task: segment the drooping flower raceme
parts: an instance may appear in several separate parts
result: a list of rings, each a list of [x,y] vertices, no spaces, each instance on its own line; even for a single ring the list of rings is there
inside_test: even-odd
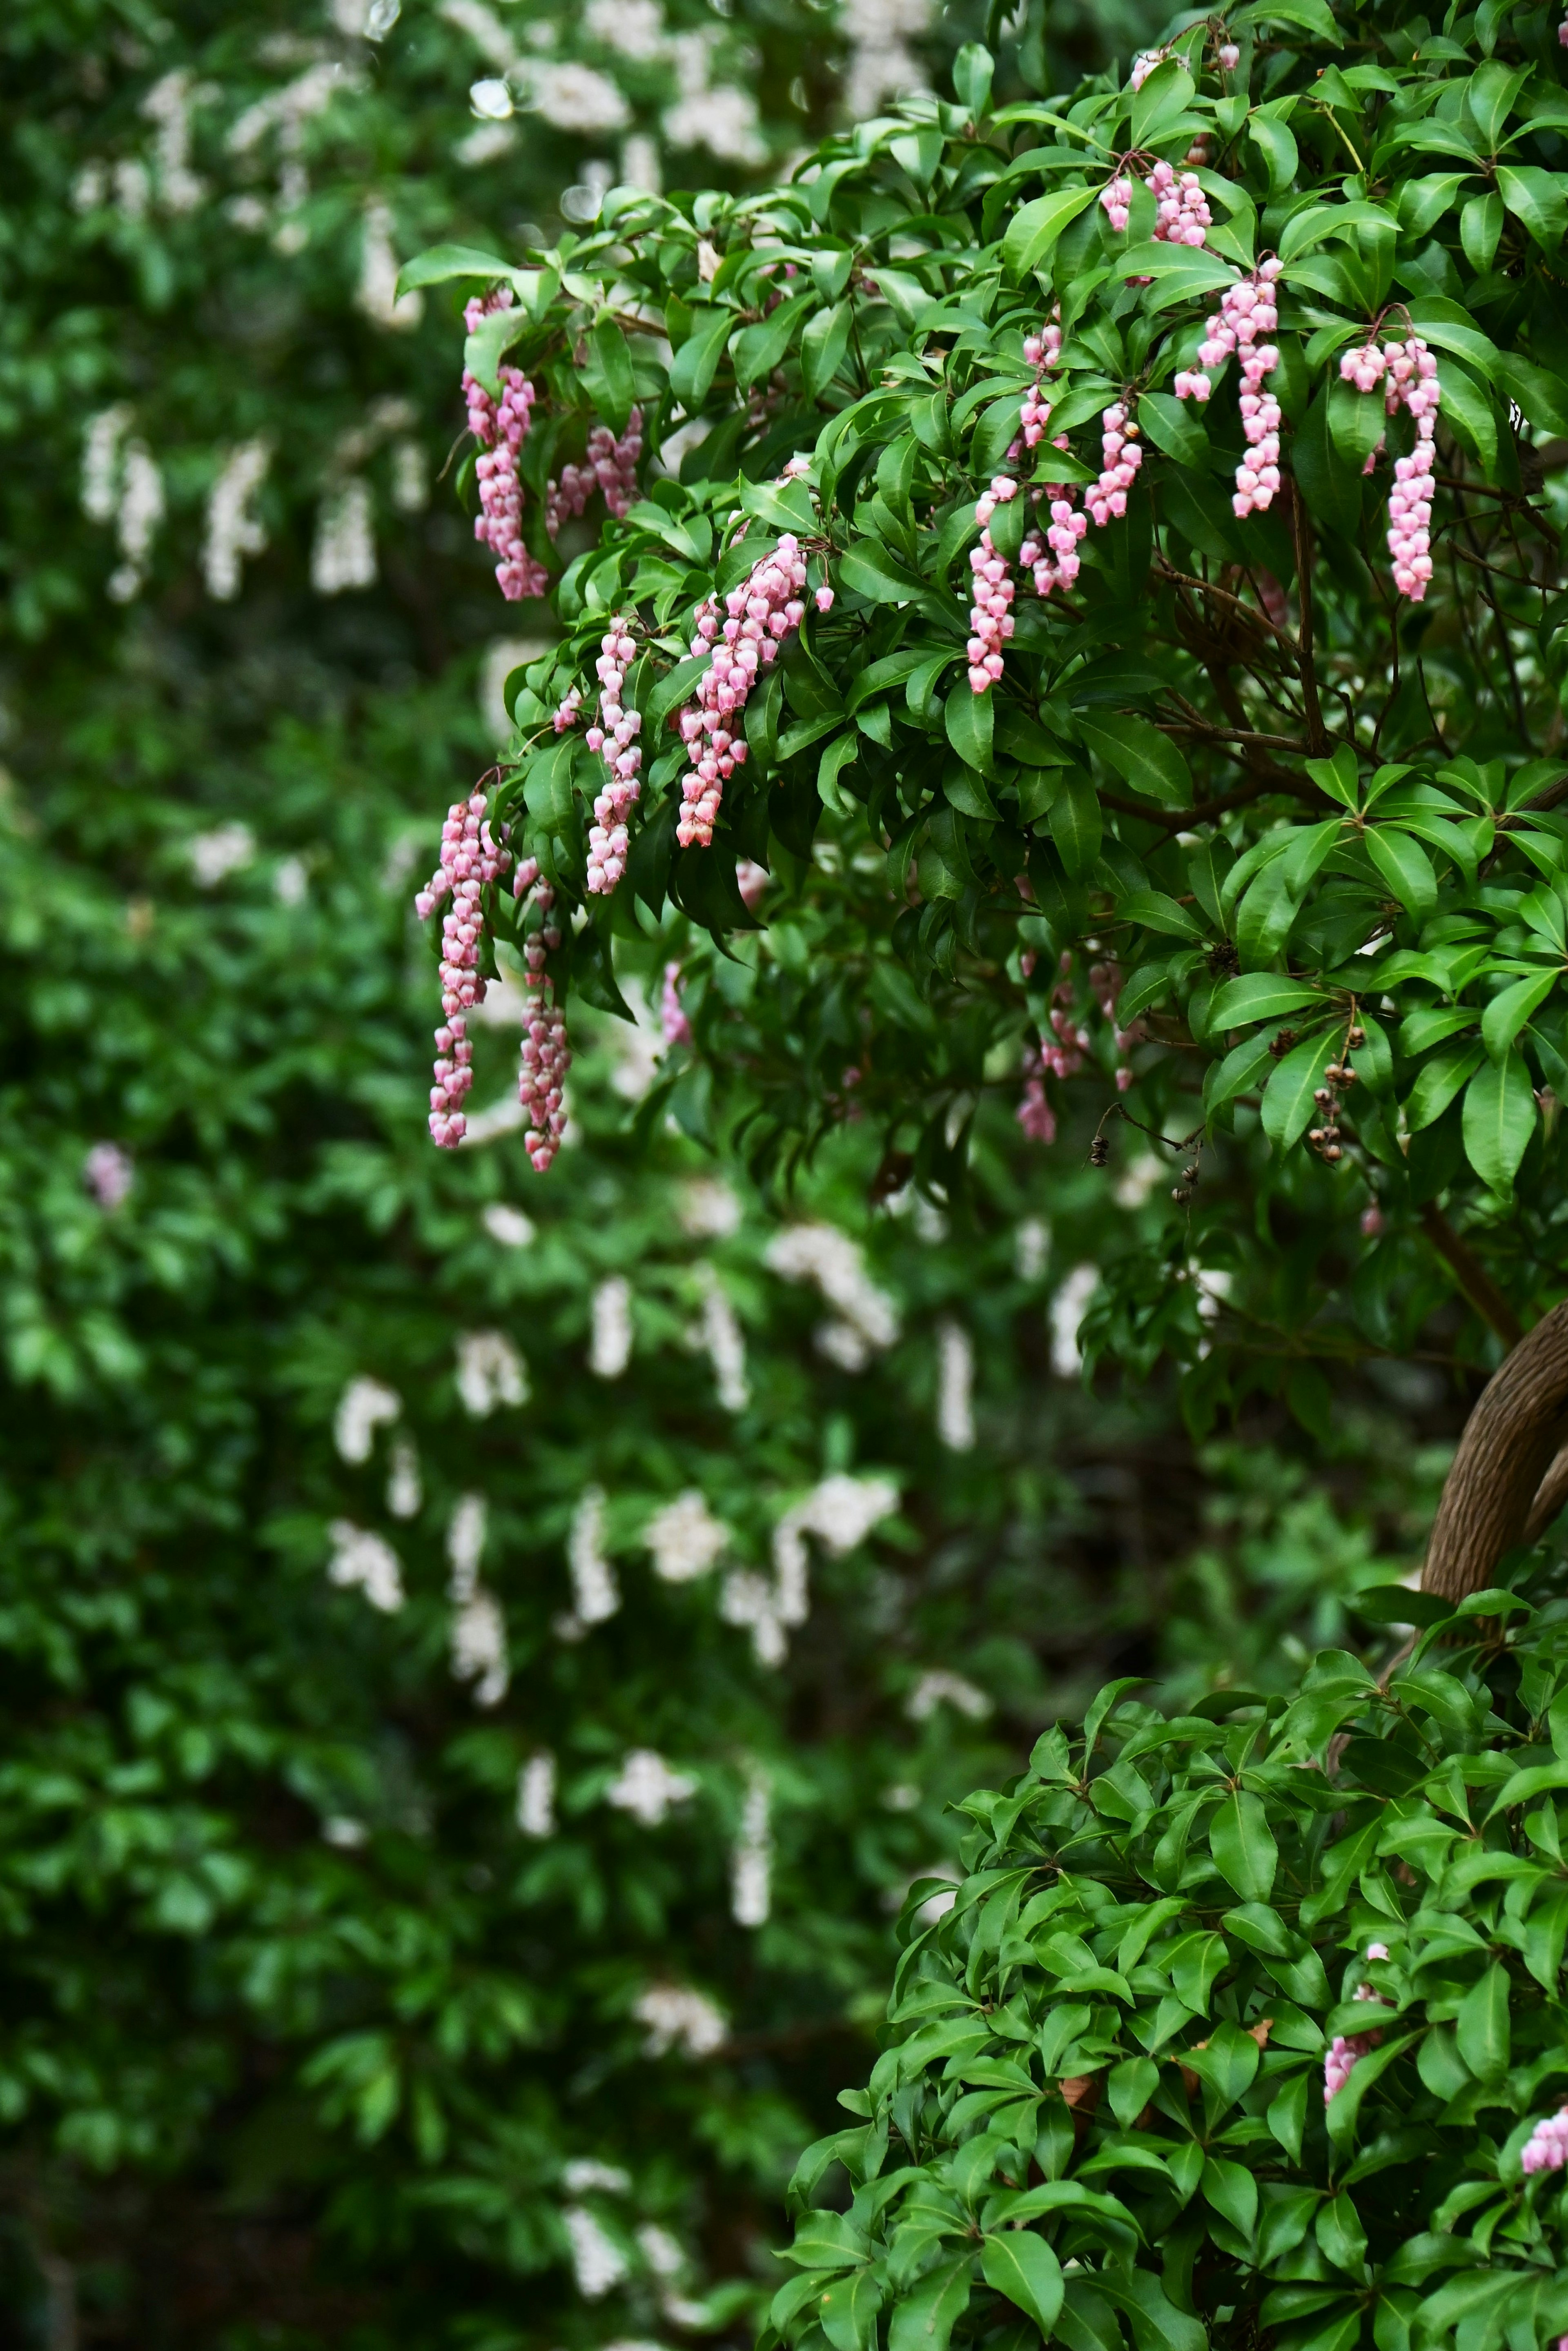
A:
[[[1002,646],[1014,632],[1015,622],[1010,611],[1014,591],[1008,561],[993,544],[988,526],[998,506],[1012,501],[1019,486],[1010,476],[998,475],[977,503],[975,512],[981,528],[981,539],[969,557],[972,576],[971,635],[967,645],[969,683],[976,695],[984,695],[1003,674]]]
[[[1380,347],[1374,339],[1341,357],[1340,377],[1364,392],[1383,388],[1386,413],[1392,417],[1403,408],[1415,419],[1416,438],[1412,454],[1396,460],[1394,485],[1390,494],[1387,540],[1396,590],[1410,601],[1423,601],[1434,570],[1430,552],[1430,521],[1434,492],[1435,428],[1441,395],[1436,358],[1419,334],[1412,333],[1406,340],[1390,340]]]
[[[710,657],[693,700],[679,713],[679,728],[691,767],[683,782],[683,809],[676,837],[682,846],[711,844],[726,780],[746,758],[747,747],[739,731],[745,705],[761,671],[774,661],[785,639],[798,628],[805,611],[806,562],[797,537],[786,532],[771,553],[760,559],[745,581],[725,598],[725,622],[719,622],[716,601],[710,599],[697,613],[691,650],[693,657]]]
[[[1103,467],[1100,475],[1085,498],[1089,514],[1098,527],[1103,527],[1112,519],[1125,516],[1127,496],[1142,462],[1143,452],[1137,437],[1137,429],[1124,402],[1115,402],[1102,413]]]
[[[636,740],[642,724],[640,712],[623,708],[622,699],[627,669],[636,650],[623,618],[617,614],[609,622],[596,666],[601,687],[599,721],[588,728],[585,739],[590,749],[602,754],[608,779],[594,799],[594,822],[588,836],[587,888],[590,893],[609,895],[624,873],[628,848],[627,812],[639,799],[642,754]]]
[[[1153,237],[1193,248],[1203,247],[1212,217],[1207,198],[1196,173],[1188,170],[1178,173],[1171,163],[1162,160],[1155,162],[1146,183],[1156,197],[1156,218]]]
[[[547,967],[547,956],[559,947],[561,935],[553,919],[554,888],[540,876],[537,860],[528,858],[517,868],[513,894],[538,909],[540,920],[524,942],[525,984],[529,992],[528,1020],[520,1047],[519,1100],[531,1121],[524,1143],[535,1170],[544,1174],[551,1165],[566,1126],[563,1089],[570,1061],[564,1019],[554,1002],[553,987]]]
[[[1279,463],[1281,417],[1278,400],[1267,381],[1279,362],[1279,350],[1268,340],[1278,328],[1277,281],[1283,265],[1272,255],[1223,292],[1219,310],[1207,319],[1197,370],[1177,371],[1173,387],[1177,398],[1207,402],[1212,386],[1208,371],[1221,366],[1232,354],[1239,354],[1243,385],[1239,402],[1249,451],[1237,471],[1233,507],[1239,517],[1269,508],[1281,485]]]
[[[601,491],[609,514],[622,518],[638,494],[636,469],[643,450],[642,410],[632,407],[623,434],[618,435],[603,422],[595,423],[589,435],[585,461],[580,466],[571,462],[563,466],[559,476],[548,482],[545,494],[545,528],[553,542],[564,519],[580,516],[595,489]]]
[[[1568,2105],[1537,2123],[1521,2153],[1521,2168],[1527,2176],[1562,2169],[1568,2165]]]
[[[475,537],[497,557],[496,577],[507,601],[545,594],[549,575],[524,546],[521,523],[523,493],[517,455],[528,431],[535,387],[515,368],[503,366],[497,371],[502,392],[498,403],[467,369],[464,371],[463,386],[470,428],[482,448],[475,467],[482,511],[475,519]],[[465,325],[471,334],[484,316],[511,305],[511,288],[503,287],[487,298],[471,299],[465,310]]]
[[[473,1044],[467,1034],[467,1013],[485,998],[486,982],[479,969],[479,948],[485,927],[482,900],[483,887],[498,880],[511,864],[510,852],[493,841],[486,819],[487,799],[479,791],[453,805],[443,826],[440,861],[428,886],[415,894],[415,910],[424,920],[449,893],[454,901],[444,915],[441,967],[443,1025],[434,1031],[438,1051],[430,1099],[430,1133],[439,1147],[455,1147],[462,1141],[466,1123],[462,1106],[472,1083]]]

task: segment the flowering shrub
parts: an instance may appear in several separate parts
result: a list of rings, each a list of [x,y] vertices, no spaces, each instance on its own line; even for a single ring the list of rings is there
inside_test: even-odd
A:
[[[1419,1615],[1426,1629],[1383,1685],[1344,1651],[1320,1654],[1290,1699],[1226,1691],[1169,1719],[1115,1682],[1090,1708],[1081,1736],[1049,1730],[1019,1779],[968,1799],[967,1874],[956,1895],[912,1890],[886,2046],[862,2090],[841,2097],[862,2120],[816,2143],[796,2170],[796,2273],[774,2298],[771,2339],[841,2351],[1057,2340],[1078,2351],[1193,2351],[1267,2341],[1289,2347],[1540,2345],[1568,2329],[1561,2172],[1568,2157],[1568,2039],[1557,1997],[1568,1917],[1559,1842],[1561,1792],[1568,1783],[1568,1623],[1558,1587],[1538,1584],[1534,1602],[1505,1589],[1473,1594],[1458,1612],[1393,1588],[1367,1604]]]
[[[1129,77],[992,110],[990,53],[966,48],[951,100],[913,103],[819,148],[782,187],[742,200],[611,193],[596,232],[521,265],[440,249],[403,273],[410,289],[468,277],[515,290],[501,327],[469,339],[470,369],[522,366],[562,425],[643,420],[643,495],[562,572],[553,596],[566,642],[511,685],[519,734],[493,805],[561,893],[557,990],[609,1001],[636,922],[674,904],[693,926],[688,974],[740,957],[746,989],[713,989],[694,1044],[760,1159],[794,1150],[852,1111],[934,1182],[956,1181],[977,1100],[1007,1086],[1030,1133],[1047,1135],[1064,1101],[1039,1063],[1059,987],[1091,959],[1113,966],[1113,1012],[1082,1058],[1098,1110],[1119,1062],[1144,1123],[1179,1135],[1195,1119],[1276,1165],[1313,1154],[1375,1230],[1503,1217],[1519,1184],[1551,1216],[1555,1108],[1568,1077],[1562,991],[1568,820],[1559,809],[1561,434],[1568,434],[1568,342],[1556,284],[1567,207],[1563,45],[1542,11],[1492,8],[1437,37],[1410,6],[1263,1],[1183,27]],[[553,730],[612,612],[628,661],[624,707],[641,714],[641,783],[615,903],[590,894],[585,817],[597,776],[580,743]],[[723,614],[740,638],[715,710],[706,628]],[[737,862],[767,867],[776,888],[755,913],[733,885]],[[549,554],[538,496],[524,528]]]

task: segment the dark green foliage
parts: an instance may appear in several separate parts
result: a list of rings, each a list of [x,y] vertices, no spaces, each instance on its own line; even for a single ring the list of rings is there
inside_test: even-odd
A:
[[[1424,1625],[1380,1682],[1344,1650],[1321,1653],[1290,1698],[1232,1690],[1168,1719],[1114,1683],[1091,1707],[1081,1737],[1048,1732],[1021,1778],[967,1800],[968,1877],[935,1924],[914,1890],[884,2054],[846,2106],[865,2117],[810,2149],[796,2173],[798,2275],[775,2298],[772,2328],[793,2346],[1025,2345],[1043,2335],[1080,2351],[1274,2344],[1328,2351],[1539,2343],[1568,2326],[1561,2171],[1527,2175],[1521,2151],[1568,2095],[1561,1975],[1568,1908],[1562,1872],[1559,1797],[1568,1782],[1568,1654],[1560,1577],[1474,1595],[1458,1613],[1392,1588],[1369,1613],[1416,1612]],[[1324,2056],[1337,2035],[1354,2057],[1325,2103]]]

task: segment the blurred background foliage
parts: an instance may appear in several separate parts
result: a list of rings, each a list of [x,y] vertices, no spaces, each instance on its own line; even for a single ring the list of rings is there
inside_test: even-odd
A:
[[[549,619],[505,608],[438,479],[462,422],[447,309],[392,303],[396,260],[437,237],[559,231],[622,174],[744,183],[829,124],[940,71],[979,13],[904,0],[589,0],[587,6],[286,0],[250,8],[15,0],[0,22],[0,2342],[19,2346],[463,2346],[742,2344],[771,2284],[781,2180],[873,2042],[904,1888],[954,1866],[949,1800],[1018,1766],[1041,1723],[1116,1672],[1191,1698],[1223,1679],[1281,1687],[1310,1646],[1356,1639],[1354,1590],[1413,1567],[1463,1404],[1451,1284],[1431,1292],[1423,1361],[1278,1382],[1230,1427],[1205,1393],[1184,1420],[1166,1339],[1137,1331],[1137,1268],[1185,1241],[1167,1166],[1128,1130],[1104,1174],[1085,1162],[1099,1100],[1050,1153],[988,1105],[966,1201],[871,1200],[875,1153],[852,1126],[789,1201],[764,1204],[691,1133],[636,1123],[662,1046],[657,1021],[576,1023],[575,1145],[541,1183],[520,1149],[506,989],[481,1037],[479,1144],[443,1159],[423,1135],[434,973],[409,905],[448,802],[490,758],[502,676]],[[1150,32],[1144,11],[1030,5],[1003,57],[1017,87],[1067,87]],[[1099,1274],[1125,1324],[1086,1384],[1075,1333]],[[1183,1354],[1201,1366],[1223,1290],[1194,1284]],[[1244,1169],[1207,1219],[1246,1214]]]

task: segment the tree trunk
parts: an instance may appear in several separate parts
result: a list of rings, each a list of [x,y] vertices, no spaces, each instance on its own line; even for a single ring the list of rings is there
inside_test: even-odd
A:
[[[1454,1602],[1488,1586],[1502,1554],[1539,1535],[1568,1498],[1568,1302],[1552,1309],[1513,1349],[1487,1386],[1467,1424],[1443,1490],[1422,1579],[1422,1589]]]

